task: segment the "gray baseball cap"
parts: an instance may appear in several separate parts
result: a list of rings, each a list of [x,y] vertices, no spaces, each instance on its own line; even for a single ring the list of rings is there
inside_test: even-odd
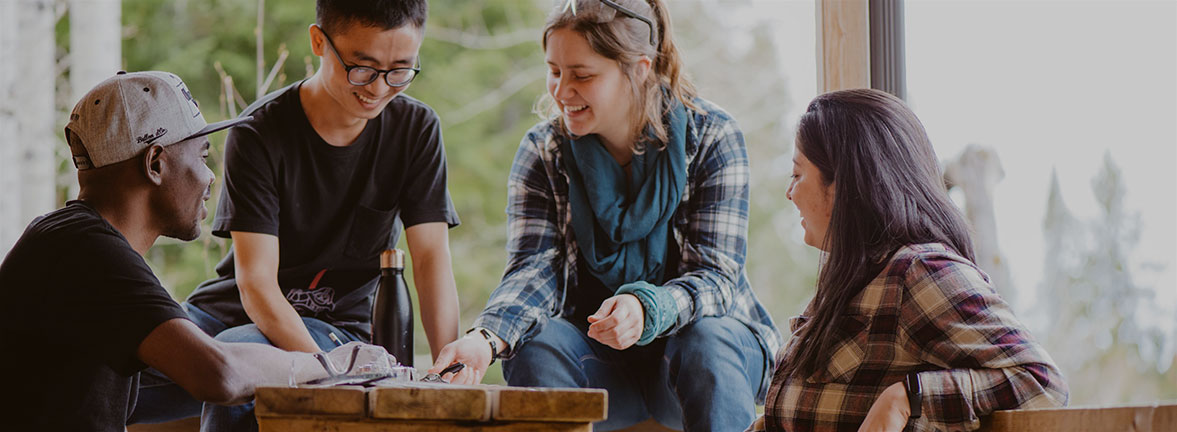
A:
[[[153,71],[129,73],[121,71],[115,76],[104,81],[88,92],[76,105],[65,128],[65,136],[73,157],[74,165],[80,170],[96,168],[131,159],[150,146],[156,144],[165,146],[216,132],[252,119],[246,116],[210,124],[206,122],[188,88],[178,76],[165,72]]]

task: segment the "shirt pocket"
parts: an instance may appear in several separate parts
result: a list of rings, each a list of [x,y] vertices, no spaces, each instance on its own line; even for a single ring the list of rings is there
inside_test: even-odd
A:
[[[396,222],[397,210],[380,210],[362,205],[357,205],[344,254],[351,258],[365,260],[374,258],[391,243],[390,237]]]
[[[826,359],[822,359],[820,363],[825,365],[806,380],[815,383],[850,383],[855,374],[859,371],[873,358],[869,332],[871,318],[866,316],[849,314],[843,315],[837,324],[838,329],[833,333],[838,340],[833,346],[832,355]]]

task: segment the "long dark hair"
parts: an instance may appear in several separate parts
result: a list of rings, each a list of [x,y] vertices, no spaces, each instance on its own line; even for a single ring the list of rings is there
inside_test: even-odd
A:
[[[819,169],[825,185],[834,184],[834,201],[823,249],[829,254],[819,273],[811,320],[798,332],[795,351],[782,363],[787,375],[811,376],[817,372],[821,363],[831,357],[837,329],[850,301],[884,268],[891,255],[904,245],[939,242],[971,261],[974,257],[967,224],[948,196],[936,156],[922,124],[902,100],[884,92],[866,89],[834,91],[821,95],[811,102],[799,122],[796,141],[798,150]]]

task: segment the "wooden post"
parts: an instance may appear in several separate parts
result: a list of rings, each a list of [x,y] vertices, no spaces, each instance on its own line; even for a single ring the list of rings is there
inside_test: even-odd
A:
[[[871,87],[870,70],[870,41],[868,0],[817,0],[817,44],[818,88],[822,93],[837,90],[853,88],[867,88]]]

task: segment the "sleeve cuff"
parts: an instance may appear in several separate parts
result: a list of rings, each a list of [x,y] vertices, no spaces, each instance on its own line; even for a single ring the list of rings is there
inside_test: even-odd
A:
[[[636,344],[642,346],[647,345],[671,328],[677,317],[678,313],[677,303],[671,294],[665,288],[659,287],[644,281],[639,281],[623,285],[617,290],[617,294],[631,294],[638,298],[643,307],[645,319],[642,333]]]
[[[500,347],[500,358],[505,359],[512,358],[518,345],[523,342],[527,331],[532,326],[523,324],[524,320],[520,317],[512,317],[505,313],[485,311],[472,323],[471,328],[481,327],[486,329],[503,340],[507,346],[505,347]]]

